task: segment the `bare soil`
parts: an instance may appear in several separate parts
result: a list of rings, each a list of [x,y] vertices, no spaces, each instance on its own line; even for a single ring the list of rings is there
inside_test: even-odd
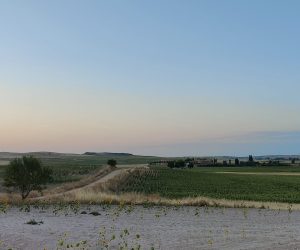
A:
[[[208,208],[186,207],[157,207],[145,208],[140,206],[126,207],[120,212],[120,207],[112,206],[104,208],[99,206],[93,206],[87,207],[81,206],[77,214],[66,211],[59,211],[56,215],[51,208],[43,209],[32,209],[28,212],[20,212],[18,208],[11,208],[6,214],[0,213],[1,226],[0,230],[1,250],[10,248],[26,250],[39,249],[63,249],[64,244],[74,244],[87,241],[83,249],[101,249],[103,238],[100,233],[105,228],[105,238],[109,245],[108,249],[119,249],[120,245],[127,243],[130,248],[141,245],[141,249],[180,249],[273,249],[297,249],[300,244],[300,211],[292,212],[260,209]],[[29,225],[25,223],[32,219],[41,223],[37,225]],[[120,237],[124,230],[128,230],[129,236]],[[93,211],[95,215],[89,214]],[[115,239],[110,241],[114,235]],[[83,211],[87,212],[81,215]],[[72,249],[80,249],[73,247]]]

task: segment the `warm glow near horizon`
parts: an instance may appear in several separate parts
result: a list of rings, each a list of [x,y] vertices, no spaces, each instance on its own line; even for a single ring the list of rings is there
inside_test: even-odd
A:
[[[68,2],[53,1],[53,2],[18,3],[2,2],[0,6],[0,25],[2,32],[0,43],[0,151],[56,151],[60,152],[119,151],[150,155],[185,155],[248,154],[300,154],[299,78],[300,53],[298,48],[300,37],[296,32],[300,18],[294,8],[278,4],[238,3],[221,3],[216,7],[208,1],[188,3],[183,6],[181,2],[152,4],[145,2],[128,3],[122,2],[115,3],[91,1],[87,6],[75,1],[70,7]],[[235,5],[236,13],[228,12],[230,5]],[[289,13],[285,12],[282,8],[289,8]],[[277,17],[278,13],[282,16],[280,21]]]

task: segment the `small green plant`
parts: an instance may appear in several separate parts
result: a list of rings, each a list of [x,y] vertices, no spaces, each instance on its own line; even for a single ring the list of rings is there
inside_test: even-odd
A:
[[[56,250],[61,250],[72,249],[83,250],[88,249],[88,242],[86,240],[82,240],[77,242],[71,242],[68,240],[68,236],[65,232],[57,242],[57,245]]]

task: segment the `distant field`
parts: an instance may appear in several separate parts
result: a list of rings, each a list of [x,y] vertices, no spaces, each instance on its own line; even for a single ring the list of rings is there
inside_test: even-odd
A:
[[[161,159],[162,158],[157,157],[145,156],[138,156],[132,155],[126,156],[118,155],[114,156],[110,155],[91,155],[69,154],[50,153],[44,152],[46,153],[32,153],[30,154],[40,159],[43,165],[52,169],[54,173],[54,183],[62,183],[67,182],[76,181],[89,174],[91,174],[105,166],[107,162],[107,160],[112,158],[117,160],[118,164],[124,164],[128,165],[135,164],[144,164]],[[2,179],[5,167],[1,165],[7,165],[9,161],[17,157],[21,157],[23,154],[5,153],[0,153],[0,179]]]
[[[273,201],[279,202],[300,203],[300,176],[259,175],[248,175],[247,172],[270,173],[285,173],[289,172],[294,173],[300,172],[300,168],[294,167],[284,167],[261,168],[248,167],[232,168],[224,167],[222,168],[206,168],[184,169],[153,168],[142,174],[137,173],[129,178],[120,188],[120,192],[138,192],[148,194],[159,194],[164,197],[173,198],[177,198],[203,196],[214,198],[221,198],[238,200]],[[245,173],[246,174],[215,173],[218,172],[227,172],[225,171]]]
[[[281,167],[283,166],[273,167],[267,167],[257,166],[254,166],[250,167],[204,167],[194,168],[189,171],[200,172],[211,172],[209,173],[216,172],[259,172],[263,173],[282,172],[299,172],[300,174],[300,166],[290,167],[292,166],[287,166]]]
[[[4,166],[8,165],[9,161],[7,160],[0,160],[0,166]]]

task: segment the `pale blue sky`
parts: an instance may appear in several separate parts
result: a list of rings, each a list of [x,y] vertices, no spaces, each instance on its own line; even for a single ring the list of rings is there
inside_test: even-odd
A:
[[[99,151],[127,151],[135,153],[166,155],[205,155],[228,154],[245,155],[249,153],[258,154],[300,153],[300,118],[299,114],[300,64],[299,1],[92,1],[7,1],[0,1],[0,151],[21,151],[44,150],[70,152]]]

